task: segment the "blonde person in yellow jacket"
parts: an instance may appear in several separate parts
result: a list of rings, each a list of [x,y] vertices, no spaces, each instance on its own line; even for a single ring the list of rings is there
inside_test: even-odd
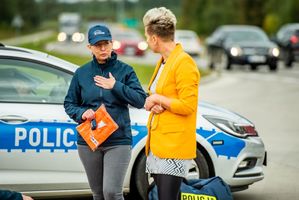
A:
[[[161,57],[157,64],[148,88],[150,96],[146,99],[145,108],[151,112],[148,122],[148,134],[146,146],[147,161],[146,162],[146,172],[152,175],[158,188],[158,192],[159,200],[174,200],[179,199],[179,190],[182,179],[187,175],[192,159],[196,157],[196,119],[198,96],[198,90],[200,75],[197,67],[193,59],[183,50],[182,46],[174,41],[176,22],[176,17],[171,11],[163,7],[150,9],[143,18],[145,30],[145,35],[150,49],[155,53],[159,53]]]

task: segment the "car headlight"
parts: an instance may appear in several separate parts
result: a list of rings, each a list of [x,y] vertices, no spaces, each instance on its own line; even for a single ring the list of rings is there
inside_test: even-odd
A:
[[[274,56],[274,57],[278,57],[280,53],[279,49],[275,47],[276,48],[271,48],[270,50],[270,54]]]
[[[230,50],[230,54],[235,57],[235,56],[239,56],[242,55],[242,49],[239,47],[232,47]]]
[[[60,42],[62,42],[66,40],[67,38],[67,37],[66,33],[62,32],[60,32],[57,37],[57,40]]]
[[[145,41],[140,42],[138,44],[138,48],[143,51],[147,49],[148,45]]]
[[[75,32],[72,36],[72,41],[75,42],[83,42],[84,40],[84,34],[77,32]]]
[[[205,115],[206,116],[202,116],[206,119],[211,123],[217,127],[221,130],[229,134],[236,136],[236,137],[245,138],[249,136],[258,136],[258,134],[253,124],[247,123],[240,123],[232,121],[228,119],[225,119],[213,116],[209,116]]]
[[[113,42],[113,49],[116,50],[120,48],[121,47],[121,43],[119,41],[115,40]]]

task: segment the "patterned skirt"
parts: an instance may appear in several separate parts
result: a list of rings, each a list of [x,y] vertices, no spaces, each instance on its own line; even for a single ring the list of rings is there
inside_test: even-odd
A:
[[[192,162],[192,160],[180,159],[168,159],[160,158],[152,154],[152,152],[150,151],[146,161],[146,173],[155,174],[164,174],[182,177],[186,177],[187,175]]]

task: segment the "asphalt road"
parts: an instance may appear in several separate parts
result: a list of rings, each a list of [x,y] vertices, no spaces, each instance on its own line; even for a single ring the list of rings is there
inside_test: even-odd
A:
[[[203,85],[200,90],[200,99],[223,107],[234,111],[244,116],[254,123],[265,144],[268,154],[268,166],[264,168],[265,175],[265,179],[250,186],[249,189],[241,192],[234,193],[234,200],[264,200],[299,199],[299,172],[299,141],[298,137],[299,131],[298,123],[299,119],[299,63],[292,69],[286,69],[281,64],[277,73],[269,72],[268,68],[262,66],[257,72],[252,72],[245,68],[238,66],[231,72],[225,72],[221,73],[220,78],[208,84]]]

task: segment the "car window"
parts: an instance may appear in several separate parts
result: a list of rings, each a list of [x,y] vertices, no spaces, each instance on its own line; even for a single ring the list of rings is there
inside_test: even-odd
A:
[[[278,31],[277,35],[277,39],[279,40],[283,40],[284,37],[286,32],[287,32],[288,29],[284,27],[283,27]]]
[[[281,28],[280,29],[277,33],[277,39],[280,41],[288,41],[290,37],[294,34],[296,29],[299,29],[299,25],[291,26],[292,25],[287,25],[285,26],[284,26]]]
[[[112,33],[113,39],[122,40],[133,40],[140,39],[141,37],[137,32],[129,31],[125,31],[127,32],[122,32]]]
[[[215,43],[219,43],[226,37],[227,33],[224,28],[218,28],[212,35],[212,41],[217,42]]]
[[[217,38],[221,37],[221,35],[225,34],[227,30],[227,29],[223,27],[221,27],[217,28],[213,33],[212,36]]]
[[[11,102],[39,103],[49,103],[62,104],[72,77],[72,75],[49,66],[39,63],[28,61],[9,59],[0,59],[0,101]]]
[[[261,32],[255,31],[245,30],[243,31],[235,31],[229,32],[228,37],[229,40],[234,42],[245,41],[266,41],[267,39],[267,37],[263,34]]]
[[[195,40],[197,39],[195,35],[191,33],[185,32],[186,33],[181,33],[177,34],[176,32],[175,38],[176,36],[176,40],[181,41],[179,40],[184,40],[188,41],[192,40],[190,41]]]

